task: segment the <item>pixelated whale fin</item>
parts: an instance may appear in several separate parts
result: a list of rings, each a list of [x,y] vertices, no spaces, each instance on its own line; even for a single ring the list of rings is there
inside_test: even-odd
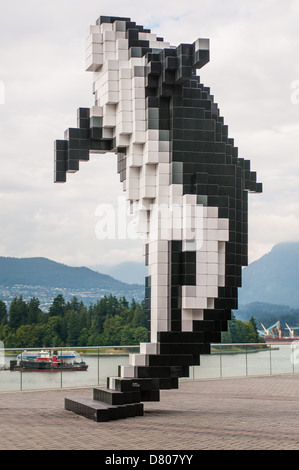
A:
[[[210,46],[209,39],[199,38],[194,42],[192,46],[193,48],[193,58],[192,56],[193,67],[197,69],[200,69],[209,62],[210,58]]]
[[[112,139],[103,137],[102,120],[101,116],[90,115],[91,111],[89,108],[79,108],[77,111],[77,128],[70,128],[65,131],[64,136],[65,140],[56,140],[54,146],[54,183],[62,183],[66,182],[66,173],[74,173],[79,171],[79,161],[88,161],[90,152],[95,153],[105,153],[112,150]]]
[[[242,158],[238,158],[238,164],[239,168],[241,168],[244,187],[244,189],[251,193],[262,193],[263,191],[262,183],[258,182],[257,179],[257,174],[256,172],[251,170],[250,167],[250,161]]]

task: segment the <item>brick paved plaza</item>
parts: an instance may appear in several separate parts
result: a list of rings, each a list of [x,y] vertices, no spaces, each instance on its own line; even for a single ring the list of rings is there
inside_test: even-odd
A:
[[[92,388],[50,390],[42,391],[0,392],[0,450],[201,450],[299,450],[299,375],[280,375],[278,376],[252,377],[182,381],[179,390],[161,391],[161,402],[145,403],[145,416],[104,423],[97,423],[72,413],[64,409],[64,398],[69,397],[92,397]]]

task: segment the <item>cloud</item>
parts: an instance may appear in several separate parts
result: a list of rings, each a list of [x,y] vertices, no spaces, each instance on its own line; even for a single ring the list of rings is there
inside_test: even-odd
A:
[[[184,42],[192,42],[199,37],[209,37],[211,42],[211,62],[200,71],[201,79],[211,90],[239,150],[239,155],[250,160],[264,186],[264,194],[249,196],[249,252],[251,261],[268,251],[276,243],[289,240],[299,241],[298,129],[299,105],[291,102],[292,83],[299,78],[298,46],[299,40],[297,21],[299,11],[298,2],[291,0],[283,3],[277,0],[228,1],[212,0],[208,2],[193,0],[165,2],[153,0],[147,5],[135,0],[130,2],[85,0],[53,0],[47,3],[36,0],[15,0],[6,5],[0,20],[0,80],[5,86],[5,104],[0,104],[0,217],[3,222],[0,229],[0,254],[8,256],[44,256],[73,265],[109,264],[130,260],[142,260],[141,247],[137,242],[127,241],[98,240],[95,235],[96,218],[95,211],[98,204],[105,202],[116,205],[122,190],[116,170],[115,155],[93,156],[90,162],[81,164],[80,172],[69,176],[67,185],[53,185],[53,141],[62,137],[65,129],[76,125],[76,111],[79,106],[91,106],[93,102],[90,74],[84,71],[84,40],[86,28],[101,15],[128,16],[152,30],[174,45]]]

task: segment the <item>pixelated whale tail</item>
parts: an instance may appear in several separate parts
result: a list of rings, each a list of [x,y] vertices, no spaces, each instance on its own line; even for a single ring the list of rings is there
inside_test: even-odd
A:
[[[179,378],[188,378],[190,366],[200,365],[200,354],[209,354],[211,340],[220,340],[220,327],[223,332],[228,321],[219,321],[219,332],[215,332],[215,321],[198,321],[198,328],[202,331],[188,332],[158,332],[158,343],[140,343],[140,354],[129,354],[129,365],[119,366],[118,377],[107,377],[107,387],[93,387],[92,398],[65,398],[65,409],[98,422],[114,420],[144,415],[144,402],[155,402],[160,401],[160,390],[179,389]]]

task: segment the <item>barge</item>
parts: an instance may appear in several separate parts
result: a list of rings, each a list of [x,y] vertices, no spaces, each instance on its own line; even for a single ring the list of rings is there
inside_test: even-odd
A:
[[[79,353],[75,351],[64,351],[59,354],[55,351],[51,352],[47,350],[43,350],[39,351],[29,351],[31,352],[24,351],[22,354],[18,355],[16,360],[10,360],[10,370],[23,371],[21,372],[30,371],[46,371],[50,372],[55,371],[85,371],[88,369],[88,365],[83,361]]]

